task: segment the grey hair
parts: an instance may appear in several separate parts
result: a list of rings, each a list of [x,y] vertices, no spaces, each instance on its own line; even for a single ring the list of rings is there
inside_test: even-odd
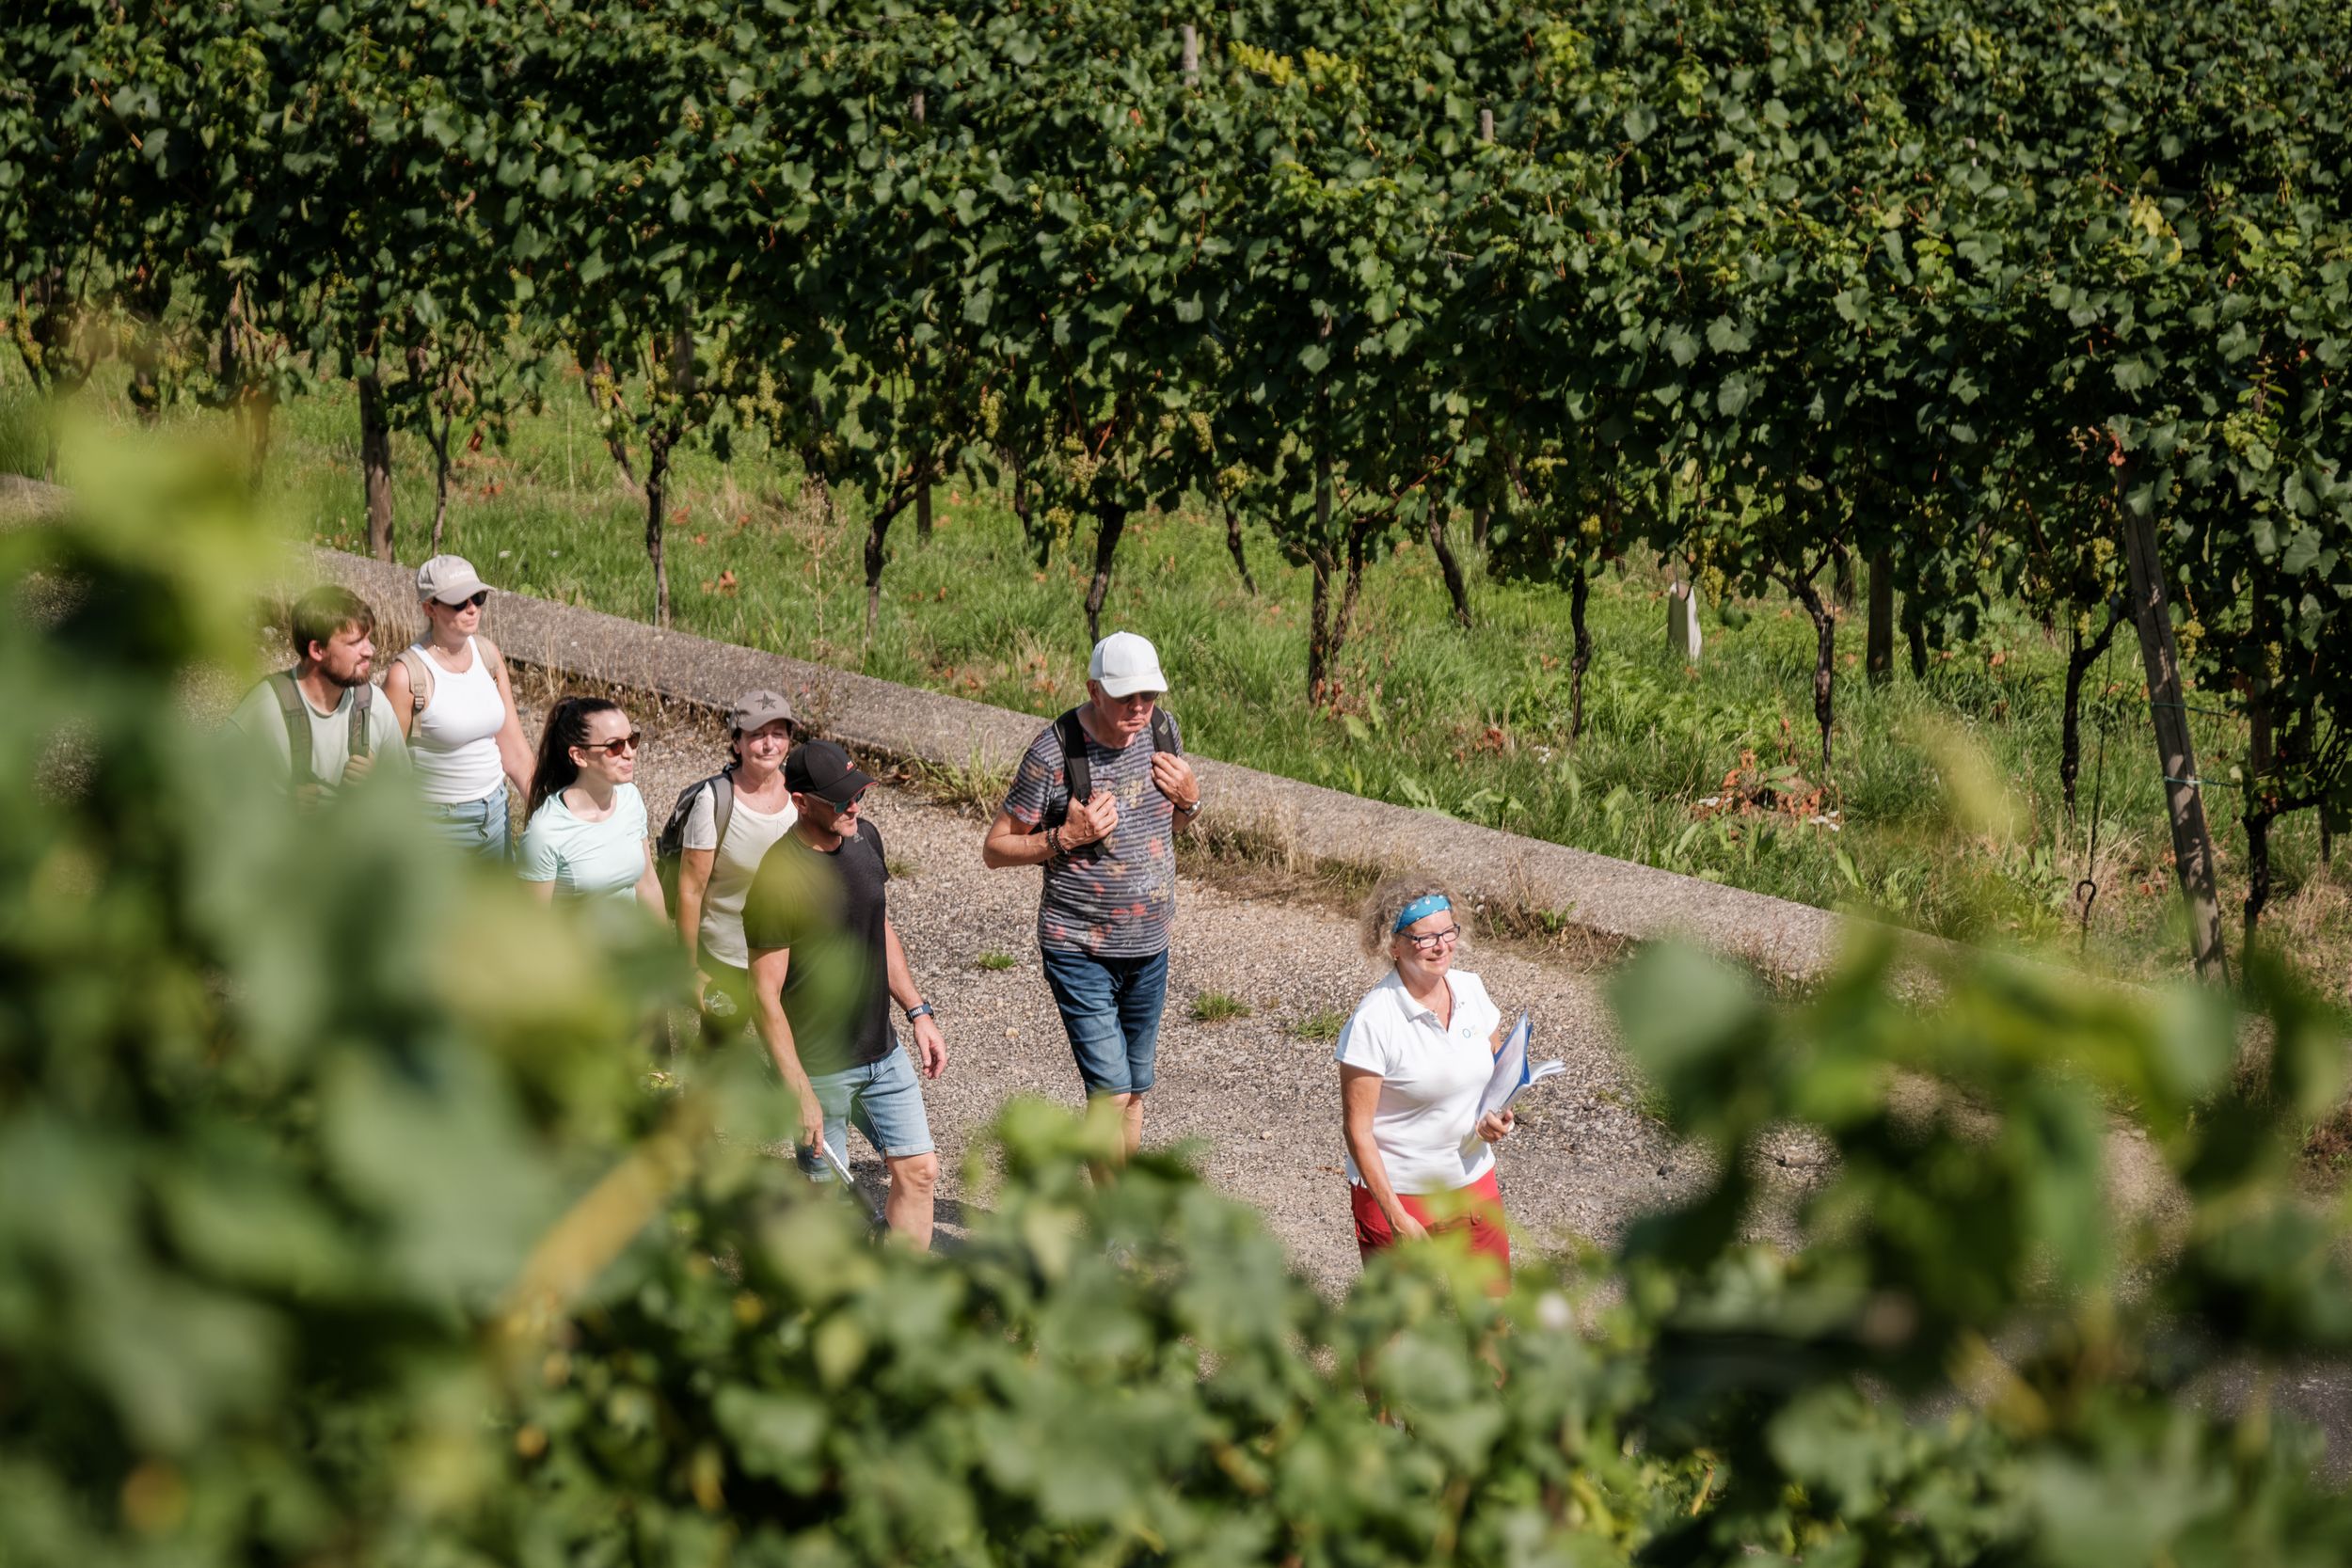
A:
[[[1433,895],[1446,897],[1459,923],[1464,905],[1449,887],[1425,873],[1412,872],[1387,876],[1375,887],[1362,909],[1359,937],[1366,957],[1384,965],[1393,961],[1391,949],[1396,920],[1406,907],[1417,899]]]

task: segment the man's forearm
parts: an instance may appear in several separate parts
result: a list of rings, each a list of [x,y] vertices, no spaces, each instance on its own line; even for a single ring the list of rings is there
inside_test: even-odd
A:
[[[886,985],[893,999],[902,1010],[919,1006],[923,999],[919,989],[914,980],[902,942],[892,922],[884,921],[884,938]]]
[[[1044,865],[1054,859],[1058,849],[1057,832],[1032,830],[1025,833],[998,833],[988,841],[989,857],[997,866]]]
[[[788,1021],[779,1002],[762,997],[755,1009],[755,1022],[763,1043],[785,1084],[798,1094],[813,1093],[813,1088],[797,1054],[797,1048]]]

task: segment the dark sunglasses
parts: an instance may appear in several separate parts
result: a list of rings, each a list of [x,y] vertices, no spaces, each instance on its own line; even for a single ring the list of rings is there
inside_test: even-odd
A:
[[[443,607],[453,610],[469,607],[479,608],[485,604],[490,593],[486,589],[477,593],[463,600],[453,603],[446,601],[435,601],[441,603]]]
[[[600,743],[585,743],[580,749],[592,752],[601,751],[609,757],[617,758],[626,752],[633,752],[643,748],[644,737],[642,731],[633,731],[629,735]]]

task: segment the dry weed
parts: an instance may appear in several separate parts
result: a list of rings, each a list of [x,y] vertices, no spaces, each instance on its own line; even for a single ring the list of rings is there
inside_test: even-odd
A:
[[[2075,881],[2066,906],[2067,920],[2079,926],[2084,916],[2083,880],[2089,880],[2094,890],[2089,904],[2093,929],[2104,929],[2124,917],[2125,901],[2139,881],[2145,880],[2146,848],[2141,832],[2112,819],[2101,819],[2088,876],[2082,871],[2083,840],[2070,847],[2061,838],[2058,845],[2058,863],[2071,870]]]

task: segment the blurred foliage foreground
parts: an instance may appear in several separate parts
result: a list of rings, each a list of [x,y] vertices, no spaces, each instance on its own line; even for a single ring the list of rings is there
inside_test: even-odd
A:
[[[2343,1026],[2270,976],[2243,992],[2123,996],[2007,967],[1954,970],[1931,1011],[1897,998],[1881,954],[1800,1004],[1768,1006],[1725,969],[1677,950],[1635,958],[1614,993],[1624,1037],[1720,1174],[1689,1205],[1637,1225],[1616,1256],[1524,1267],[1509,1298],[1489,1303],[1437,1256],[1400,1256],[1335,1304],[1295,1275],[1263,1223],[1163,1154],[1100,1192],[1081,1175],[1093,1133],[1041,1105],[1015,1103],[970,1179],[988,1210],[951,1259],[870,1247],[857,1214],[749,1151],[779,1101],[746,1057],[651,1079],[641,1042],[677,960],[651,932],[585,931],[429,850],[389,797],[292,818],[187,710],[191,680],[249,677],[250,589],[267,564],[236,487],[202,460],[130,460],[63,526],[0,533],[12,605],[0,623],[0,1564],[1117,1563],[1736,1562],[2340,1563],[2352,1556],[2352,1508],[2315,1479],[2316,1441],[2270,1408],[2267,1370],[2352,1338],[2340,1214],[2296,1194],[2298,1134],[2337,1099]],[[1788,1120],[1820,1129],[1839,1153],[1790,1218],[1793,1251],[1751,1243],[1758,1138]],[[2102,1153],[2117,1109],[2144,1126],[2170,1189],[2131,1211],[2110,1203]],[[2244,1399],[2190,1397],[2219,1368]]]

